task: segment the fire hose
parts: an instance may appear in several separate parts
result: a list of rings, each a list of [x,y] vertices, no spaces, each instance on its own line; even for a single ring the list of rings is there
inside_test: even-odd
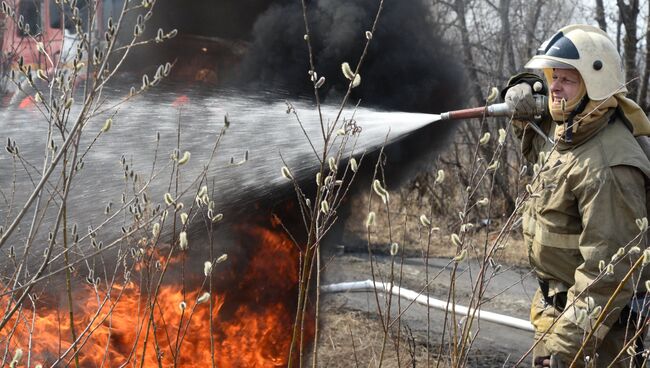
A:
[[[329,293],[359,291],[376,291],[382,293],[389,293],[395,296],[407,299],[428,307],[454,313],[465,316],[472,315],[478,319],[495,323],[527,331],[534,331],[532,324],[529,321],[505,315],[492,312],[479,310],[437,299],[429,297],[420,293],[387,283],[379,282],[374,282],[370,280],[354,282],[346,282],[321,286],[321,292]]]

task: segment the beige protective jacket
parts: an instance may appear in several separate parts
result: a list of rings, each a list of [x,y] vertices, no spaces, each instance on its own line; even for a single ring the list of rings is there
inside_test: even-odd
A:
[[[604,306],[632,264],[641,254],[629,254],[630,247],[639,246],[643,251],[645,240],[635,220],[647,217],[648,181],[650,174],[650,163],[623,120],[612,110],[603,117],[602,127],[575,145],[559,143],[555,148],[527,127],[522,129],[521,121],[514,125],[516,133],[522,140],[522,151],[527,159],[540,165],[539,174],[531,183],[533,194],[523,208],[523,229],[525,241],[528,247],[530,261],[539,278],[549,283],[549,295],[567,291],[567,309],[551,327],[558,312],[535,302],[531,310],[531,321],[536,328],[536,337],[543,339],[542,350],[561,355],[568,363],[572,360],[597,317],[592,311],[597,306]],[[597,328],[594,335],[598,340],[589,342],[585,354],[591,356],[618,320],[620,313],[634,295],[635,289],[645,291],[644,281],[649,277],[636,275],[623,289],[614,302],[603,325]],[[555,123],[548,121],[541,126],[553,136]],[[613,257],[622,246],[626,255],[612,261]],[[608,264],[613,264],[614,274],[604,275]],[[548,157],[541,163],[539,152],[547,152]],[[588,306],[587,297],[592,297],[596,305]],[[584,312],[593,315],[583,319]]]

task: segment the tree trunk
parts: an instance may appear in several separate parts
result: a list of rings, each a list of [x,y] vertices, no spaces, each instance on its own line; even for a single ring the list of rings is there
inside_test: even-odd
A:
[[[509,14],[511,0],[499,0],[499,12],[501,27],[502,54],[501,58],[506,57],[508,64],[508,70],[506,70],[506,75],[510,76],[517,71],[513,49],[511,31],[511,27]],[[498,73],[503,73],[503,69],[499,68]]]
[[[606,32],[607,30],[607,26],[604,7],[603,0],[596,0],[595,18],[598,23],[599,27],[604,31]]]
[[[625,72],[625,77],[630,98],[638,99],[638,72],[636,64],[637,46],[638,41],[637,32],[637,20],[639,12],[639,5],[638,0],[631,0],[628,5],[622,0],[617,0],[617,4],[619,9],[621,21],[625,30],[625,35],[623,41],[623,49]]]
[[[465,0],[454,0],[453,7],[457,15],[458,25],[461,35],[461,39],[465,66],[468,74],[471,92],[477,103],[482,103],[484,99],[480,84],[475,62],[473,57],[468,29],[466,21]]]
[[[638,102],[644,111],[647,111],[648,107],[647,98],[648,83],[650,78],[650,42],[648,42],[650,39],[650,22],[646,22],[646,33],[645,37],[646,41],[645,48],[645,64],[640,86]],[[650,1],[648,4],[648,10],[650,15]]]
[[[535,33],[542,9],[545,2],[544,0],[538,0],[534,3],[529,5],[528,9],[526,25],[526,57],[527,59],[531,57],[535,54],[538,47],[535,41]]]

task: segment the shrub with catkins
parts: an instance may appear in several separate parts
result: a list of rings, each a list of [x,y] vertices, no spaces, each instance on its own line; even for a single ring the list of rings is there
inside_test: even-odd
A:
[[[208,301],[209,301],[210,297],[210,293],[208,292],[204,292],[197,300],[197,305],[200,304],[204,303]]]
[[[481,207],[487,206],[489,202],[489,199],[486,197],[483,198],[476,202],[477,205]]]
[[[361,82],[361,78],[360,74],[356,74],[352,82],[352,88],[355,88],[359,86]]]
[[[460,228],[460,233],[464,233],[470,230],[474,227],[474,224],[470,223],[464,223],[466,224],[462,224]]]
[[[49,81],[49,79],[46,75],[44,71],[42,69],[38,69],[36,74],[38,78],[45,81]]]
[[[187,250],[189,247],[187,236],[187,233],[184,231],[179,234],[179,246],[182,251]]]
[[[216,263],[219,264],[224,262],[228,259],[228,255],[226,254],[222,254],[221,256],[217,258]]]
[[[369,212],[365,223],[367,228],[368,228],[375,225],[375,221],[376,215],[374,211],[370,211],[372,212]]]
[[[500,164],[500,162],[498,161],[494,161],[494,162],[490,164],[487,168],[487,171],[493,171],[499,168]]]
[[[222,213],[218,213],[212,217],[211,218],[212,223],[216,223],[220,222],[223,218],[223,214]]]
[[[197,194],[197,197],[202,197],[208,193],[208,189],[206,185],[202,186]]]
[[[112,119],[110,118],[108,118],[105,122],[101,130],[102,133],[105,133],[109,131],[112,125]]]
[[[592,319],[597,319],[602,311],[602,306],[595,306],[591,312],[590,311],[589,318]]]
[[[318,77],[318,76],[317,72],[313,71],[314,70],[309,70],[308,73],[310,75],[310,79],[312,82],[316,82]]]
[[[157,238],[159,236],[160,232],[160,224],[157,222],[153,224],[152,229],[152,234],[154,238]]]
[[[171,205],[174,204],[174,200],[171,194],[169,193],[165,193],[164,198],[164,200],[167,205]]]
[[[647,266],[650,262],[650,249],[644,249],[642,257],[643,257],[642,266]]]
[[[435,180],[435,184],[440,184],[444,182],[445,178],[445,174],[444,170],[441,169],[437,171],[436,179]]]
[[[390,255],[394,257],[395,256],[398,254],[399,250],[399,244],[395,242],[393,242],[390,247]]]
[[[489,103],[495,100],[498,97],[499,91],[496,87],[491,87],[490,91],[485,101]]]
[[[185,151],[182,157],[177,162],[179,166],[182,165],[186,164],[190,159],[191,155],[189,151]]]
[[[205,261],[204,264],[204,269],[203,267],[204,275],[207,277],[211,274],[213,265],[211,261]]]
[[[289,180],[293,180],[293,177],[290,171],[287,166],[282,166],[281,170],[281,174],[285,179]]]
[[[21,360],[22,360],[23,354],[23,350],[19,348],[15,350],[15,352],[12,361],[11,361],[9,366],[12,368],[17,367]]]
[[[321,76],[315,84],[316,89],[317,88],[321,88],[324,85],[325,81],[325,77]]]
[[[462,262],[467,256],[467,249],[462,249],[460,253],[453,258],[453,261],[458,262]]]
[[[387,204],[389,200],[389,194],[387,190],[383,188],[382,184],[379,180],[375,179],[372,186],[376,194],[381,197],[384,204]]]
[[[505,140],[506,140],[507,134],[506,130],[502,128],[501,127],[498,131],[498,142],[500,145],[504,144]]]
[[[327,214],[329,211],[329,205],[327,201],[325,200],[324,199],[321,203],[321,207],[320,208],[322,213]]]
[[[534,192],[533,188],[531,184],[527,184],[525,188],[527,192],[528,193],[532,195]]]
[[[617,251],[611,258],[611,262],[615,262],[616,261],[625,255],[625,249],[624,247],[620,247]]]
[[[330,171],[335,172],[337,169],[336,161],[334,157],[329,157],[328,159],[328,163]]]
[[[458,247],[462,246],[462,242],[460,238],[456,233],[452,233],[451,235],[451,239],[452,243],[454,246]]]
[[[480,137],[479,143],[480,145],[484,145],[488,143],[490,139],[491,135],[489,132],[485,132],[481,138]]]
[[[549,153],[545,151],[541,151],[538,156],[538,162],[541,164],[539,165],[544,165],[549,155]]]
[[[350,168],[353,172],[357,172],[358,168],[358,166],[357,162],[355,158],[351,158],[349,162],[350,164]]]
[[[344,62],[341,66],[342,72],[347,79],[352,80],[354,77],[354,73],[351,68],[349,64],[350,63]]]
[[[429,220],[425,214],[421,214],[419,218],[420,222],[423,227],[429,227],[431,224]]]

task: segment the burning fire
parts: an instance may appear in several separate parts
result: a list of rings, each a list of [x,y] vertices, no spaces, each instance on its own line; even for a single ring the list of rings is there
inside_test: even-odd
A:
[[[25,307],[15,315],[0,333],[0,346],[5,353],[5,364],[11,359],[16,348],[24,351],[20,366],[27,365],[28,358],[31,365],[75,365],[75,349],[80,367],[95,366],[165,366],[271,367],[287,365],[296,308],[298,273],[298,249],[282,231],[257,227],[247,228],[242,239],[256,243],[236,281],[230,281],[230,287],[214,292],[206,301],[205,295],[209,285],[207,281],[190,291],[179,282],[172,282],[167,275],[156,293],[142,281],[131,281],[121,285],[116,284],[108,291],[86,284],[73,290],[76,345],[72,346],[72,338],[67,299],[55,303],[35,302],[35,309]],[[224,264],[216,264],[212,273],[218,278]],[[170,267],[179,267],[179,257],[170,260]],[[313,334],[308,326],[305,341],[309,341]],[[5,307],[10,300],[5,297],[2,301]],[[194,271],[186,268],[185,276]],[[304,325],[312,326],[314,321],[309,321]]]

